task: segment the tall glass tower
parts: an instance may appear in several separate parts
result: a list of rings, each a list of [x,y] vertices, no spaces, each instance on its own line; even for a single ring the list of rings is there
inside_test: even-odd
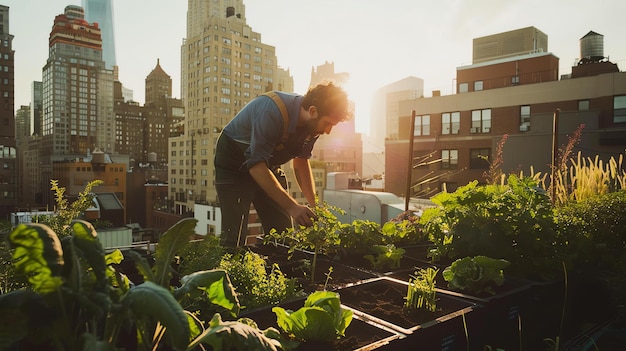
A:
[[[107,69],[113,69],[113,66],[117,66],[116,61],[113,19],[113,0],[82,0],[82,6],[85,12],[85,19],[91,23],[98,23],[102,34],[102,57]]]

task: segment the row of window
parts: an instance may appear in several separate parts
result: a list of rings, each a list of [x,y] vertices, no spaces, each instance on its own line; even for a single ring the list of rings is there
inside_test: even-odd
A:
[[[470,133],[489,133],[491,129],[491,109],[472,110]],[[441,123],[442,127],[441,131],[443,135],[458,134],[460,129],[460,112],[452,112],[448,113],[442,113],[441,118]],[[414,136],[430,135],[430,128],[431,120],[430,115],[424,115],[420,116],[416,116],[414,123]]]
[[[491,109],[471,110],[471,120],[470,133],[489,133],[491,130]],[[460,112],[446,112],[441,114],[441,135],[459,134],[460,129]],[[626,122],[626,96],[615,96],[613,106],[613,123],[622,123]],[[422,115],[415,118],[414,132],[414,136],[430,135],[431,115]],[[531,113],[531,109],[530,105],[522,105],[520,108],[519,120],[521,132],[530,130]],[[580,100],[578,103],[578,110],[583,111],[591,109],[589,100]]]
[[[82,166],[84,167],[76,167],[75,170],[77,172],[92,172],[92,168],[88,166],[86,167]],[[109,167],[109,173],[118,172],[125,172],[125,169],[122,167]]]
[[[465,82],[459,84],[459,93],[467,93],[469,90],[469,83]],[[479,91],[483,90],[484,86],[484,82],[482,81],[475,81],[474,84],[474,91]]]

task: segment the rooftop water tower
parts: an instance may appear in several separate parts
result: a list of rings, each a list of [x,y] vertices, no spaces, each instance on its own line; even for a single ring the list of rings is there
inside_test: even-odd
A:
[[[580,54],[581,60],[587,60],[592,62],[596,62],[600,61],[605,58],[603,50],[603,42],[604,36],[595,32],[591,31],[580,39]]]

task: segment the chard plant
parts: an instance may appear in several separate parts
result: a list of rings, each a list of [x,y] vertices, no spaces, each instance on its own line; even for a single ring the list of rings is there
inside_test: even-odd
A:
[[[25,275],[32,289],[15,291],[0,296],[0,309],[3,321],[1,347],[21,345],[25,347],[37,345],[52,350],[76,350],[117,347],[120,334],[128,330],[136,330],[138,350],[150,350],[161,342],[177,349],[185,349],[196,327],[192,328],[188,315],[175,298],[183,296],[202,296],[230,311],[234,314],[238,312],[239,305],[225,271],[216,270],[199,272],[183,277],[181,287],[171,290],[159,283],[165,282],[166,273],[155,271],[143,271],[149,280],[134,287],[127,278],[115,270],[114,265],[120,263],[124,256],[119,250],[106,254],[98,239],[95,229],[90,223],[78,220],[71,224],[71,234],[62,239],[45,224],[19,224],[8,237],[14,250],[13,259],[16,271]],[[195,219],[186,219],[173,226],[164,236],[180,233],[187,235],[195,226]],[[159,248],[167,252],[167,240]],[[38,313],[31,309],[38,305]]]
[[[431,312],[436,312],[436,277],[439,271],[439,270],[432,267],[428,267],[426,268],[419,268],[409,279],[407,293],[405,300],[404,307],[408,309],[425,309]]]

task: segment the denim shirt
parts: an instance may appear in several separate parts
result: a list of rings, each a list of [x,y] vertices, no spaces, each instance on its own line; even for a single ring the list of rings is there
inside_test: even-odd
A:
[[[297,124],[303,97],[295,94],[276,92],[284,102],[289,116],[289,133],[286,141],[282,140],[284,127],[283,118],[277,105],[268,96],[259,96],[248,103],[223,129],[220,139],[225,137],[231,140],[220,140],[216,149],[215,162],[216,167],[246,174],[252,166],[260,162],[265,162],[270,169],[281,165],[296,157],[303,158],[310,158],[314,144],[318,138],[309,138],[309,130],[305,127],[298,127]],[[282,144],[282,148],[275,147]]]

